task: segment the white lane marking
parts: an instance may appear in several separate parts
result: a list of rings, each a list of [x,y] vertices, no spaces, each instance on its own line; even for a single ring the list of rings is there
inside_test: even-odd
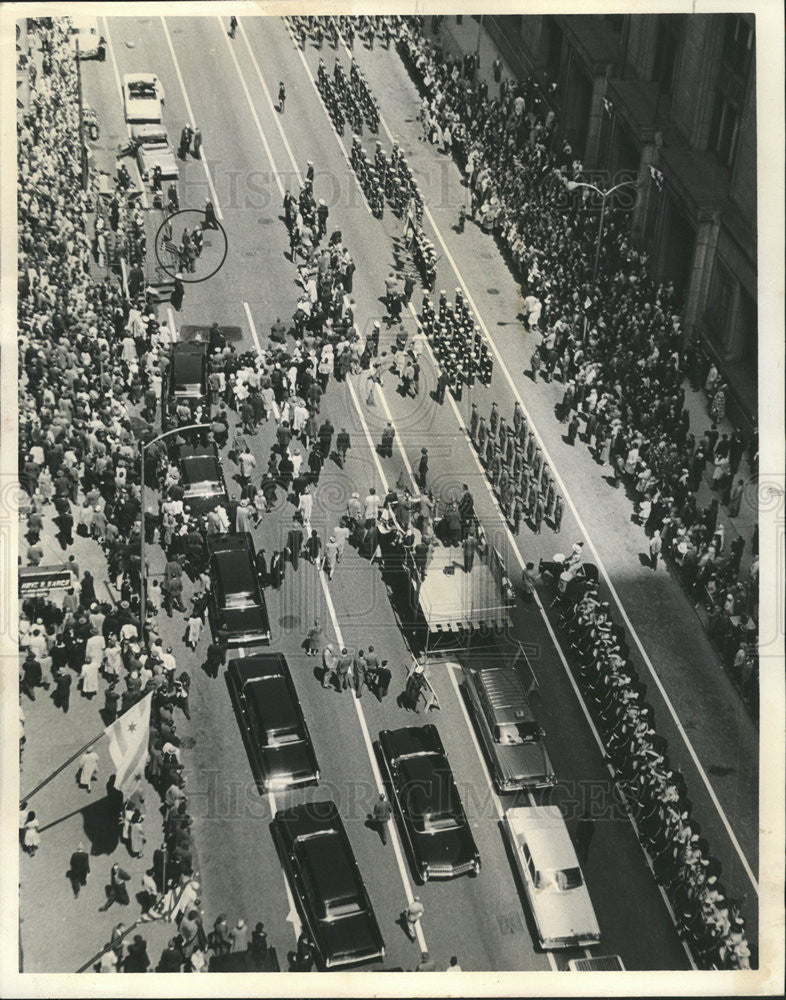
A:
[[[260,356],[264,355],[248,302],[243,301],[243,305],[251,332],[255,347]],[[274,398],[272,405],[273,412],[277,421],[280,420],[280,411],[277,403]]]
[[[397,432],[395,439],[398,449],[400,453],[406,470],[412,483],[416,493],[420,492],[419,486],[416,479],[407,455],[405,449],[404,444]],[[387,419],[395,428],[393,418],[381,386],[378,395]]]
[[[122,84],[115,52],[109,29],[109,18],[103,17],[105,32],[105,36],[112,64],[117,88],[127,132],[130,139],[131,133],[131,127],[125,120],[125,107],[123,95]]]
[[[294,898],[286,872],[282,866],[281,870],[288,902],[288,911],[285,921],[292,924],[295,940],[298,940],[302,931],[302,925]],[[270,811],[271,819],[274,819],[277,811],[277,805],[274,793],[269,790],[266,794]]]
[[[710,781],[666,691],[632,623],[612,582],[598,551],[542,438],[538,432],[524,401],[497,347],[428,207],[424,201],[424,212],[463,291],[468,304],[473,311],[502,372],[515,398],[519,403],[547,462],[575,519],[581,533],[586,540],[596,563],[649,672],[658,689],[723,824],[734,848],[757,895],[759,891],[758,883]],[[380,112],[380,122],[389,140],[393,142],[394,138],[384,118]]]
[[[342,141],[324,105],[321,95],[312,75],[300,46],[292,33],[291,28],[287,22],[286,27],[292,41],[293,45],[299,56],[309,80],[326,115],[332,133],[336,139],[342,154],[347,164],[350,173],[361,195],[362,202],[368,214],[371,214],[371,209],[356,173],[352,166],[350,158]]]
[[[168,324],[172,334],[172,336],[176,338],[178,334],[174,312],[172,306],[169,304],[167,304],[167,316]]]
[[[162,14],[160,18],[166,38],[187,111],[188,120],[192,127],[196,128],[196,120],[187,93],[165,17]],[[216,215],[219,220],[223,222],[223,217],[216,191],[207,163],[204,141],[203,141],[199,158],[203,166]]]
[[[298,182],[302,187],[303,181],[300,173],[293,153],[283,128],[281,121],[281,116],[277,111],[252,49],[246,32],[243,23],[239,21],[239,27],[247,48],[253,65],[260,83],[264,91],[268,104],[270,108],[293,167]]]
[[[261,124],[243,73],[241,69],[231,41],[224,27],[220,15],[218,19],[221,28],[221,32],[227,45],[234,64],[258,133],[261,139],[272,168],[273,174],[282,199],[286,189],[275,166],[272,154],[264,131]]]
[[[381,793],[385,790],[360,700],[353,691],[352,703],[354,704],[377,789]],[[387,823],[407,901],[409,904],[414,897],[397,829],[392,819]],[[325,600],[339,646],[343,648],[345,644],[340,628],[324,571],[319,568],[318,573]],[[367,426],[364,421],[352,384],[347,380],[353,400],[359,414],[386,493],[387,481],[383,472]],[[416,937],[422,950],[428,950],[422,929],[419,922],[416,926]],[[255,330],[247,303],[244,304],[254,336]],[[256,338],[255,343],[259,352],[258,339]]]
[[[385,791],[383,780],[377,763],[366,721],[360,701],[356,695],[351,699],[355,707],[378,792],[381,793]],[[392,818],[387,822],[401,878],[408,903],[412,902],[414,895],[410,884],[408,871],[395,823]],[[333,626],[337,641],[342,649],[345,645],[324,572],[320,569],[319,576],[328,610]],[[418,942],[422,950],[429,950],[419,921],[415,928]]]
[[[504,820],[504,809],[500,799],[493,786],[488,773],[486,762],[459,686],[457,675],[459,668],[454,664],[448,664],[448,674],[473,744],[484,776],[487,780],[487,784],[494,804],[498,819]]]
[[[376,466],[385,494],[387,494],[389,490],[388,482],[382,467],[378,453],[369,428],[363,415],[360,403],[354,386],[350,378],[347,378],[346,382],[361,423],[366,440]]]
[[[537,589],[534,593],[535,602],[555,649],[558,654],[567,677],[602,757],[606,757],[606,749],[593,721],[570,668],[560,643],[543,606]],[[504,515],[476,451],[470,440],[467,430],[452,394],[447,391],[446,396],[449,400],[460,427],[467,433],[466,440],[468,448],[474,459],[493,502],[499,512],[512,549],[521,569],[525,567],[525,562],[516,544],[515,539]],[[669,900],[662,886],[658,885],[659,891],[674,925],[679,928]],[[686,942],[682,940],[683,947],[692,967],[696,968],[692,954]],[[431,345],[423,338],[436,371],[440,370],[431,349]],[[638,828],[629,812],[628,817],[638,840]],[[653,870],[643,846],[639,839],[639,844],[649,867]],[[534,805],[535,801],[532,795],[528,793],[530,804]],[[609,775],[613,778],[613,769],[607,764]],[[414,307],[410,305],[411,311],[415,314]]]
[[[247,35],[241,22],[240,29],[245,41],[257,75],[265,93],[269,106],[274,113],[277,126],[287,152],[293,170],[298,181],[302,186],[302,179],[295,156],[286,135],[279,116],[276,112],[268,89],[263,77],[257,61],[254,55]],[[352,388],[353,397],[371,449],[381,475],[381,466],[358,401]],[[418,486],[402,442],[398,435],[396,435],[396,443],[413,486]],[[379,396],[387,419],[393,424],[393,418],[383,393],[379,392]],[[267,154],[277,179],[279,175],[268,146],[263,135],[263,140]],[[338,135],[334,132],[341,148],[346,158],[345,148]],[[298,50],[308,72],[308,67],[300,49],[296,44]],[[383,484],[386,480],[382,475]],[[373,384],[370,391],[374,391]]]
[[[504,809],[489,777],[485,760],[476,733],[460,690],[457,675],[459,668],[454,665],[449,665],[448,674],[456,696],[484,775],[496,810],[497,816],[500,821],[504,820]],[[545,953],[552,971],[560,971],[552,953],[546,949]],[[534,800],[530,793],[529,798],[531,806],[535,804]]]

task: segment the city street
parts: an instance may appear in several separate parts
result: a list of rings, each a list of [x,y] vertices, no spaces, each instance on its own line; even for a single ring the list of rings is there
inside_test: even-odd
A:
[[[435,401],[439,365],[417,322],[423,290],[419,276],[402,327],[422,349],[419,393],[405,396],[391,371],[376,388],[365,371],[329,383],[318,415],[351,435],[346,465],[326,460],[315,494],[311,525],[326,542],[352,494],[406,487],[417,493],[416,470],[422,447],[428,447],[428,485],[440,500],[457,499],[468,483],[485,536],[499,550],[516,591],[512,640],[523,644],[538,684],[531,701],[558,778],[556,788],[533,797],[496,794],[467,711],[457,661],[436,659],[428,668],[439,709],[416,715],[397,705],[412,657],[416,620],[391,589],[378,564],[348,546],[332,579],[307,561],[288,569],[281,589],[265,587],[273,650],[286,655],[322,772],[317,788],[259,793],[223,674],[211,678],[202,667],[211,639],[206,628],[194,653],[184,644],[185,615],[158,612],[157,632],[191,676],[190,721],[178,715],[205,927],[219,914],[263,923],[283,971],[289,967],[302,925],[271,832],[272,816],[287,805],[333,799],[339,807],[386,943],[385,959],[360,971],[412,970],[427,949],[441,971],[455,955],[464,971],[564,971],[572,958],[617,954],[629,970],[689,970],[696,967],[613,783],[600,737],[581,697],[549,585],[541,584],[534,604],[522,600],[522,569],[582,541],[586,560],[598,567],[603,598],[626,628],[631,654],[674,767],[683,773],[694,814],[721,867],[728,894],[741,901],[750,942],[758,940],[759,735],[680,584],[663,562],[656,573],[640,559],[649,542],[631,516],[631,502],[582,445],[570,446],[555,415],[564,386],[527,377],[533,340],[521,321],[522,295],[493,237],[471,221],[458,233],[458,210],[470,197],[454,161],[420,138],[420,96],[394,46],[369,49],[356,40],[353,55],[378,102],[382,118],[379,135],[363,135],[366,152],[400,143],[426,202],[424,228],[439,257],[434,297],[461,289],[487,339],[495,367],[490,387],[477,382],[458,400]],[[92,147],[97,169],[114,175],[116,149],[126,141],[121,80],[129,72],[154,72],[166,91],[163,123],[174,148],[185,121],[202,129],[202,157],[178,160],[180,208],[200,209],[210,197],[228,241],[227,258],[216,274],[200,284],[186,281],[182,310],[159,306],[171,325],[238,327],[243,333],[234,350],[265,353],[272,323],[280,318],[288,327],[301,292],[281,205],[287,189],[297,197],[309,162],[314,166],[314,195],[329,206],[328,233],[338,229],[356,264],[353,291],[355,322],[364,337],[381,321],[380,351],[391,351],[397,330],[386,322],[385,278],[415,268],[402,245],[404,222],[389,211],[375,219],[348,162],[352,129],[337,135],[314,83],[320,57],[331,75],[336,58],[350,72],[346,47],[299,48],[283,18],[242,18],[233,39],[227,17],[160,17],[100,18],[107,44],[106,60],[81,63],[83,95],[101,120],[101,138]],[[74,971],[107,943],[119,909],[97,912],[118,840],[107,833],[100,799],[112,765],[98,743],[101,766],[90,806],[70,767],[32,801],[41,822],[42,848],[35,858],[22,857],[20,930],[24,968],[32,972]],[[381,730],[428,723],[438,726],[482,861],[479,875],[418,886],[394,823],[386,846],[366,821],[383,786],[373,744]],[[547,952],[537,946],[532,918],[502,826],[505,807],[548,801],[560,805],[571,834],[585,811],[592,812],[596,829],[584,872],[601,930],[600,946]],[[560,532],[511,531],[469,437],[471,407],[487,417],[493,402],[509,421],[516,402],[523,407],[566,503]],[[74,692],[71,713],[63,716],[41,693],[34,704],[24,698],[26,743],[21,792],[101,729],[102,692],[91,703]],[[318,616],[328,641],[357,651],[372,644],[394,673],[387,698],[322,689],[318,660],[305,657],[304,638]],[[282,499],[253,532],[255,548],[270,556],[284,547],[294,508]],[[93,872],[86,889],[74,900],[64,876],[69,856],[80,840],[90,840]],[[117,600],[98,544],[78,537],[74,553],[101,584],[101,599]],[[142,859],[124,859],[137,891],[158,839],[154,789],[149,789],[148,841]],[[266,467],[277,424],[270,420],[248,438],[258,477]],[[409,942],[398,918],[416,893],[425,907],[417,939]],[[230,455],[236,415],[221,459],[230,497],[240,496],[239,466]],[[152,957],[176,931],[160,920],[142,926]],[[64,561],[49,511],[42,540],[45,565]],[[149,581],[163,578],[165,555],[157,544],[148,550]],[[391,458],[377,449],[388,421],[397,430]],[[688,400],[698,437],[708,421],[695,395]],[[484,32],[481,69],[486,69],[495,51]],[[280,81],[286,83],[286,110],[276,109]],[[125,924],[139,917],[132,893]],[[475,21],[452,44],[475,37]]]

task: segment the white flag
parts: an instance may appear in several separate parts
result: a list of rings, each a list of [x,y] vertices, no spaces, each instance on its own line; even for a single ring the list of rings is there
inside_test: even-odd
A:
[[[142,779],[148,752],[149,730],[152,692],[150,692],[108,727],[105,732],[109,739],[109,752],[116,770],[115,787],[126,795],[131,793]]]

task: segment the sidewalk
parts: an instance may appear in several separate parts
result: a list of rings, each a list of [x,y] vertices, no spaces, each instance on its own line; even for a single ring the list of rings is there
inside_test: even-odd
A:
[[[426,37],[440,40],[446,52],[458,57],[469,52],[479,52],[480,59],[478,77],[488,82],[490,96],[499,93],[493,77],[493,60],[500,58],[503,65],[503,78],[516,75],[485,27],[471,16],[464,16],[460,25],[454,16],[446,16],[441,22],[436,36],[431,33],[430,18],[426,20]],[[739,577],[745,580],[754,557],[752,541],[754,529],[758,518],[758,484],[751,479],[749,464],[744,454],[735,479],[743,478],[745,491],[739,514],[732,518],[723,504],[719,507],[718,525],[722,524],[725,532],[724,554],[728,552],[730,544],[735,537],[742,536],[745,542]],[[683,384],[685,388],[685,405],[690,415],[690,431],[698,441],[712,422],[708,412],[707,398],[703,390],[693,391],[686,378]],[[702,484],[695,494],[698,508],[706,507],[719,494],[711,489],[713,467],[709,465],[705,471]],[[731,436],[736,427],[726,418],[717,425],[719,436],[725,433]]]
[[[109,942],[112,930],[121,920],[128,928],[142,913],[134,896],[140,891],[142,874],[152,866],[153,851],[161,845],[163,834],[158,792],[144,781],[146,845],[142,857],[134,859],[120,839],[118,818],[105,794],[106,782],[114,770],[104,738],[94,745],[99,756],[98,777],[90,794],[76,783],[78,759],[31,799],[28,808],[36,812],[41,825],[41,845],[34,858],[20,851],[20,953],[24,972],[74,972]],[[35,702],[22,695],[26,740],[20,776],[20,795],[26,794],[62,762],[105,727],[100,712],[104,704],[105,679],[99,678],[99,692],[92,700],[80,694],[74,674],[68,714],[55,707],[50,697],[54,690],[37,689]],[[106,579],[106,560],[97,542],[74,535],[74,544],[64,552],[55,537],[56,527],[51,520],[55,513],[53,506],[44,507],[43,564],[57,564],[73,553],[82,573],[88,569],[95,578],[98,600],[112,600]],[[169,939],[177,933],[175,925],[161,920],[142,924],[124,940],[129,945],[137,932],[146,940],[152,969]],[[131,904],[127,907],[115,905],[105,912],[98,912],[105,899],[104,890],[114,861],[133,877],[128,885]],[[91,871],[86,885],[75,898],[66,875],[70,857],[81,841],[90,856]],[[26,540],[20,537],[20,551],[26,550]],[[51,673],[45,669],[45,678],[51,680]]]

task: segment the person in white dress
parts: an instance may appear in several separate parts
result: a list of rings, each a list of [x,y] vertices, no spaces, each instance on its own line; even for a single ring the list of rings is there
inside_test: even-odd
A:
[[[98,673],[101,660],[99,656],[93,657],[86,658],[81,671],[82,685],[82,694],[89,698],[93,698],[98,691]]]
[[[40,845],[39,822],[34,811],[29,811],[24,826],[23,844],[24,848],[29,855],[34,855]]]
[[[78,782],[80,787],[87,789],[88,793],[92,791],[91,782],[96,779],[99,759],[96,751],[91,748],[86,751],[81,757],[79,763],[79,771]]]

